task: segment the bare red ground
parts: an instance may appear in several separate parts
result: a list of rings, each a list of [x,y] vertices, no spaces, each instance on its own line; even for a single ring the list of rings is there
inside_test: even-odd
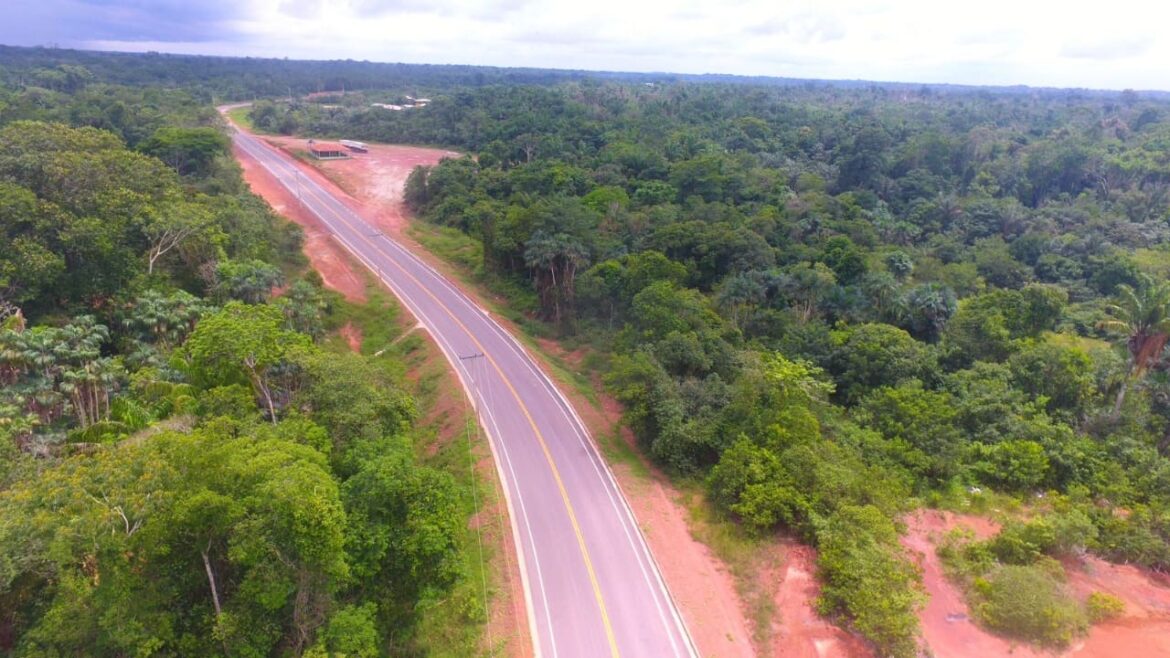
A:
[[[1092,556],[1065,562],[1069,585],[1080,598],[1087,598],[1094,590],[1111,594],[1125,602],[1126,608],[1121,618],[1094,625],[1087,638],[1072,648],[1066,655],[1081,658],[1117,658],[1133,656],[1163,657],[1170,656],[1170,585],[1165,576],[1157,575],[1131,565],[1114,565]]]
[[[233,147],[233,151],[243,170],[243,177],[253,192],[267,201],[276,212],[300,225],[304,231],[303,251],[316,271],[320,273],[326,286],[341,293],[349,301],[365,301],[365,283],[343,249],[329,237],[328,233],[313,214],[305,210],[290,193],[265,170],[241,150]]]
[[[1084,599],[1095,590],[1118,596],[1126,605],[1125,613],[1119,619],[1094,625],[1086,637],[1060,654],[1014,643],[982,630],[971,620],[962,592],[945,577],[936,550],[939,540],[953,528],[962,526],[973,530],[977,538],[987,538],[998,530],[998,524],[984,518],[923,509],[907,518],[908,532],[901,542],[918,558],[924,569],[924,581],[931,600],[920,616],[926,644],[936,656],[950,658],[983,658],[993,656],[1031,657],[1102,658],[1170,657],[1170,584],[1165,577],[1128,565],[1114,565],[1092,556],[1064,562],[1069,584],[1075,596]]]
[[[368,153],[353,153],[349,159],[312,162],[314,168],[345,191],[359,205],[355,209],[387,233],[400,236],[409,223],[409,214],[403,203],[403,190],[407,178],[416,166],[437,164],[441,159],[459,157],[455,152],[419,147],[370,144]],[[307,140],[291,137],[266,137],[267,142],[294,153],[307,151]]]
[[[920,616],[924,642],[934,655],[947,658],[985,658],[1010,655],[1014,658],[1031,658],[1047,655],[1037,650],[1003,639],[979,628],[971,617],[961,589],[946,578],[941,562],[936,552],[937,545],[946,533],[958,526],[971,528],[979,539],[990,537],[999,529],[995,523],[981,517],[963,516],[935,510],[921,510],[907,518],[908,533],[901,539],[903,544],[919,562],[923,570],[924,583],[929,599]]]
[[[337,331],[345,340],[350,349],[354,352],[360,352],[363,339],[363,335],[361,329],[356,326],[351,322],[348,322]]]
[[[815,576],[816,553],[813,548],[786,540],[780,544],[785,555],[775,576],[777,582],[774,597],[778,622],[773,630],[772,641],[772,655],[785,658],[872,658],[873,654],[865,642],[820,617],[814,607],[820,588]]]

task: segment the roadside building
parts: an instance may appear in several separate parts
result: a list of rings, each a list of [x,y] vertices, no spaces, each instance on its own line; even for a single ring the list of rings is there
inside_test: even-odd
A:
[[[310,154],[314,157],[320,160],[339,159],[344,159],[349,157],[347,150],[340,144],[332,142],[313,141],[308,146]]]

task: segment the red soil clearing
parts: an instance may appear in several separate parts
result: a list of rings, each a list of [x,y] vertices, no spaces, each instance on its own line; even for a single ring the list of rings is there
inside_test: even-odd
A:
[[[1073,647],[1067,655],[1082,658],[1116,658],[1136,656],[1170,656],[1170,583],[1165,576],[1151,573],[1131,565],[1114,565],[1091,555],[1075,561],[1066,562],[1065,566],[1071,588],[1082,600],[1095,591],[1109,593],[1125,602],[1125,613],[1118,619],[1094,625],[1087,638]]]
[[[786,541],[781,544],[785,557],[779,568],[774,600],[779,623],[774,629],[772,641],[772,655],[788,658],[870,658],[874,655],[865,642],[820,617],[814,607],[821,588],[815,578],[816,553],[814,549],[794,542]]]
[[[321,276],[326,286],[340,293],[350,301],[365,301],[365,284],[349,257],[339,245],[329,237],[329,233],[322,225],[316,216],[304,209],[290,192],[257,163],[238,148],[233,147],[233,151],[243,170],[243,177],[253,193],[265,199],[277,213],[299,224],[304,230],[303,251],[313,267]]]
[[[315,168],[351,196],[358,204],[355,210],[389,234],[399,237],[409,224],[409,214],[403,203],[403,191],[407,177],[417,165],[429,166],[437,164],[442,158],[458,158],[460,153],[419,147],[370,144],[367,153],[352,153],[349,159],[314,162]],[[268,142],[290,152],[307,151],[307,140],[290,137],[264,137]]]
[[[976,625],[972,620],[962,591],[945,576],[936,548],[941,539],[953,528],[962,526],[972,529],[980,540],[989,537],[999,529],[995,524],[981,517],[962,516],[934,510],[922,510],[907,518],[908,533],[902,539],[903,544],[919,562],[923,570],[924,585],[930,600],[919,616],[925,644],[937,656],[948,658],[986,658],[1011,655],[1015,658],[1031,658],[1046,655],[1038,650],[1014,643],[989,633]]]
[[[352,352],[359,353],[361,349],[363,338],[362,330],[356,326],[352,322],[348,322],[337,331],[346,342]]]
[[[1064,562],[1069,585],[1074,595],[1083,600],[1094,591],[1108,592],[1125,602],[1126,610],[1120,619],[1093,625],[1087,636],[1063,652],[1057,653],[1015,643],[991,634],[980,628],[972,621],[962,592],[946,578],[936,551],[938,543],[947,532],[956,527],[972,529],[978,539],[985,539],[998,531],[998,524],[984,518],[930,510],[922,510],[907,518],[908,532],[902,539],[902,544],[916,556],[923,568],[924,583],[931,600],[920,615],[925,643],[935,656],[950,658],[984,658],[1002,656],[1023,658],[1060,656],[1064,658],[1105,658],[1170,657],[1170,584],[1165,577],[1128,565],[1114,565],[1092,556]]]

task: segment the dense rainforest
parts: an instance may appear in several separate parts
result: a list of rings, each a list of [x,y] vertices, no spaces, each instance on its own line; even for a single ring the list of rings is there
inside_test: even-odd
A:
[[[1170,151],[1170,105],[1130,92],[1101,98],[1074,93],[1018,95],[873,88],[658,85],[579,82],[550,88],[505,86],[457,90],[422,109],[394,112],[360,106],[257,104],[250,114],[260,128],[392,142],[437,143],[475,154],[414,172],[406,188],[407,202],[427,220],[466,233],[482,245],[481,275],[567,341],[595,346],[596,360],[645,453],[678,477],[704,480],[711,500],[754,533],[791,532],[819,547],[822,612],[846,620],[887,655],[914,656],[919,573],[897,542],[900,514],[920,505],[982,510],[1011,501],[1028,506],[1033,522],[1006,528],[997,543],[954,548],[954,569],[970,578],[973,605],[985,625],[1007,634],[1060,646],[1085,630],[1089,614],[1060,596],[1058,557],[1084,551],[1161,570],[1170,567],[1170,366],[1164,347],[1170,326]],[[1017,616],[1022,600],[1042,612]]]
[[[434,646],[423,630],[425,610],[444,600],[451,628],[426,631],[461,641],[459,622],[477,630],[485,612],[466,591],[467,483],[419,455],[416,403],[403,379],[402,362],[351,353],[342,341],[325,340],[348,305],[305,269],[300,229],[277,216],[245,187],[214,108],[199,100],[200,89],[164,89],[82,82],[70,89],[26,84],[0,87],[0,330],[0,656],[402,656],[427,654]]]
[[[16,655],[155,653],[159,655],[423,652],[408,641],[418,601],[452,585],[461,517],[449,478],[419,463],[411,447],[412,405],[394,378],[363,357],[327,354],[318,339],[331,311],[312,281],[295,281],[276,299],[271,290],[294,276],[297,235],[242,189],[210,107],[212,99],[299,96],[255,103],[249,118],[262,131],[453,147],[471,154],[412,174],[405,197],[417,214],[478,244],[478,275],[536,320],[527,327],[587,347],[645,454],[678,479],[702,483],[712,504],[757,537],[786,533],[817,546],[822,613],[853,627],[886,656],[915,656],[921,575],[898,541],[904,513],[922,505],[977,512],[1014,507],[1025,512],[989,541],[955,537],[942,556],[967,589],[980,622],[1003,634],[1060,647],[1114,607],[1105,596],[1081,605],[1062,591],[1060,557],[1087,552],[1157,570],[1170,569],[1170,246],[1170,104],[1155,94],[605,77],[489,69],[197,58],[3,51],[0,92],[0,295],[6,319],[0,346],[2,460],[0,498],[0,650]],[[432,104],[398,112],[369,105],[424,91]]]

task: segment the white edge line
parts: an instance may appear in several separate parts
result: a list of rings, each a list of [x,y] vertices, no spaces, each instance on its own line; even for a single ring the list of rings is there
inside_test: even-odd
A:
[[[544,609],[552,654],[555,658],[557,653],[547,595],[544,588],[537,550],[521,492],[516,491],[522,515],[517,517],[510,490],[516,475],[504,445],[499,446],[505,453],[502,461],[496,447],[496,437],[499,432],[498,424],[486,404],[481,409],[464,378],[463,370],[453,359],[448,350],[452,349],[442,335],[430,329],[428,318],[425,325],[455,372],[466,395],[477,415],[488,438],[488,445],[493,457],[493,462],[501,482],[507,508],[511,519],[522,519],[528,535]],[[531,589],[528,582],[528,570],[518,522],[510,522],[510,526],[518,560],[524,594],[526,611],[529,619],[535,658],[541,658],[543,652]],[[390,288],[417,318],[427,317],[413,306],[395,285],[384,279],[378,274],[378,268],[372,266],[334,232],[331,237],[357,258],[377,277]],[[491,426],[497,431],[493,433],[484,419],[485,412],[491,418]],[[513,479],[509,480],[504,472],[503,461],[507,461],[507,468]]]
[[[554,393],[563,414],[567,411],[572,417],[571,425],[575,424],[574,430],[580,442],[582,435],[589,440],[581,442],[587,445],[587,451],[596,471],[598,462],[600,463],[607,479],[621,501],[625,513],[622,519],[623,528],[629,535],[629,526],[633,527],[634,533],[642,549],[639,556],[648,559],[658,585],[665,594],[670,604],[669,608],[678,627],[681,631],[691,657],[699,655],[688,627],[678,608],[677,601],[662,575],[661,568],[650,549],[640,528],[636,522],[636,518],[630,505],[607,462],[602,458],[595,441],[573,406],[568,402],[563,393],[550,379],[544,370],[536,366],[535,361],[521,343],[512,335],[501,327],[486,309],[473,301],[461,290],[450,282],[435,268],[398,242],[383,233],[378,232],[386,241],[406,255],[417,264],[422,266],[438,279],[450,292],[455,293],[455,298],[461,301],[471,309],[477,311],[484,317],[491,328],[508,343],[513,347],[527,367],[540,377],[543,385]],[[534,642],[539,656],[539,644],[536,640],[535,635],[536,630],[531,601],[531,595],[529,591],[525,572],[522,570],[521,574],[524,581],[526,601],[530,618],[533,622]],[[506,501],[510,513],[513,512],[508,487],[504,487]],[[364,258],[358,258],[377,275],[379,270],[375,267],[371,267]],[[470,399],[471,395],[461,373],[460,381]],[[339,236],[330,234],[352,253],[357,254],[340,240]],[[314,181],[308,179],[319,190],[327,196],[330,195]],[[447,355],[448,361],[452,363],[458,374],[460,370],[452,360],[452,356]],[[489,440],[489,445],[492,449],[493,455],[497,457],[493,441]],[[495,459],[498,473],[501,469],[498,459]],[[519,559],[523,562],[522,551],[518,551]],[[352,212],[346,205],[340,203],[347,211]],[[513,527],[514,542],[517,530]],[[551,617],[549,621],[551,633]],[[392,286],[389,282],[384,281],[388,285]],[[614,499],[610,498],[612,504]]]
[[[567,409],[576,425],[574,429],[580,441],[582,435],[588,438],[587,452],[593,461],[601,463],[607,479],[622,501],[625,513],[622,519],[623,526],[632,525],[644,555],[648,559],[657,582],[669,602],[672,615],[685,641],[689,654],[695,658],[699,655],[688,626],[679,611],[677,601],[661,573],[661,568],[649,547],[628,501],[607,462],[601,457],[595,441],[575,409],[543,369],[538,367],[534,359],[514,336],[502,328],[486,309],[476,303],[451,283],[438,271],[395,240],[383,235],[385,239],[432,273],[463,302],[483,315],[489,326],[511,346],[528,368],[538,375],[544,386],[553,392],[563,413]]]
[[[528,580],[528,572],[523,547],[516,519],[521,518],[516,515],[509,485],[510,481],[506,478],[501,461],[497,452],[495,435],[489,431],[486,423],[481,423],[489,438],[488,444],[498,476],[503,484],[502,488],[510,518],[514,521],[509,524],[513,537],[524,594],[526,610],[528,616],[534,654],[535,658],[542,658],[542,648],[540,640],[539,625],[536,618],[531,589]],[[394,285],[379,275],[380,268],[373,266],[354,249],[349,246],[336,232],[330,230],[330,236],[371,271],[377,278],[390,287],[404,304],[408,306],[417,319],[425,317]],[[477,414],[483,419],[477,404],[463,376],[462,370],[455,362],[444,346],[440,345],[441,350],[455,371],[467,397]],[[259,140],[243,133],[238,133],[244,136],[240,141],[242,149],[273,176],[287,190],[291,191],[286,183],[259,157],[248,148],[247,140],[251,139],[259,144]],[[543,581],[539,568],[539,557],[532,537],[530,524],[524,512],[524,523],[528,529],[530,544],[536,564],[538,579]],[[552,633],[551,614],[548,610],[548,602],[541,583],[542,595],[550,638],[550,645],[556,657],[556,646],[551,637]],[[428,332],[440,342],[446,343],[441,336],[428,328]],[[318,213],[310,208],[315,215],[329,226],[328,221]],[[523,507],[522,495],[517,489],[516,494],[521,499],[519,504]],[[492,424],[499,430],[492,415]],[[505,455],[511,469],[510,460]],[[430,324],[428,317],[426,324]],[[261,151],[265,147],[260,146]],[[505,449],[501,443],[501,449]]]
[[[536,366],[533,359],[516,339],[501,328],[490,316],[489,321],[493,325],[518,348],[531,369],[535,370],[547,388],[554,392],[562,407],[562,414],[567,409],[578,426],[573,429],[578,433],[578,440],[583,435],[588,438],[587,449],[592,459],[601,464],[610,484],[617,493],[625,508],[626,519],[622,519],[624,526],[627,519],[634,529],[634,533],[638,538],[644,555],[649,561],[659,586],[669,601],[672,614],[681,631],[690,655],[696,658],[699,654],[688,627],[678,608],[677,602],[661,573],[661,569],[653,555],[640,528],[636,522],[636,517],[608,464],[601,456],[595,441],[576,411],[543,370]]]

